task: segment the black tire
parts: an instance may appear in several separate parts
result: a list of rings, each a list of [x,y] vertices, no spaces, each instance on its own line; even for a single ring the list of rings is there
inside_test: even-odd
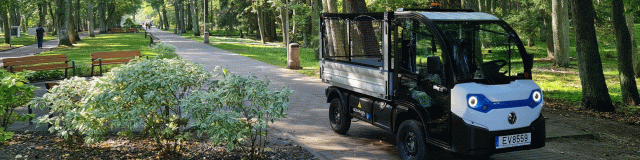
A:
[[[331,127],[334,131],[335,132],[339,134],[347,134],[345,133],[349,130],[351,123],[351,117],[347,109],[344,105],[344,104],[340,98],[335,98],[331,101],[329,111],[329,116]]]
[[[405,120],[400,126],[396,136],[398,153],[403,160],[421,160],[427,158],[427,146],[425,142],[425,136],[422,123],[418,121],[414,120]]]

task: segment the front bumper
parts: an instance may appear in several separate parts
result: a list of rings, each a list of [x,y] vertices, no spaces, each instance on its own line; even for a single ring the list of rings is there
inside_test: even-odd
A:
[[[546,131],[545,130],[545,120],[541,114],[536,120],[532,122],[530,126],[515,129],[498,131],[488,131],[487,129],[467,124],[459,117],[453,114],[452,119],[452,150],[457,153],[465,155],[492,155],[497,153],[501,153],[514,151],[540,148],[545,146]],[[531,144],[529,145],[507,148],[496,149],[495,137],[498,136],[509,135],[523,133],[528,133],[531,132]]]

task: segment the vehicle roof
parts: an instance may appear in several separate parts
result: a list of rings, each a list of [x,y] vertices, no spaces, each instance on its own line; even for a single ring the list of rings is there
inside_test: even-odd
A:
[[[500,20],[500,19],[490,14],[479,12],[418,12],[423,15],[429,19],[435,21],[491,21]]]

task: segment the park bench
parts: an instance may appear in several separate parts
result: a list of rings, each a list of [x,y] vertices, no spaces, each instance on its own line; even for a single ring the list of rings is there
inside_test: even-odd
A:
[[[154,43],[160,42],[160,39],[156,37],[152,34],[148,32],[147,32],[145,36],[145,39],[147,35],[148,35],[150,39],[150,44],[148,45],[156,44]]]
[[[100,74],[102,74],[102,65],[117,64],[123,64],[135,59],[136,57],[140,57],[141,55],[140,51],[138,50],[133,50],[131,51],[123,51],[105,52],[101,52],[91,53],[91,62],[92,60],[91,74],[93,77],[94,73],[94,68],[99,66],[100,70]],[[148,55],[147,58],[148,60]]]
[[[110,31],[110,33],[121,33],[122,31],[122,29],[120,28],[111,28]]]
[[[64,69],[66,78],[68,74],[68,69],[72,69],[74,76],[75,74],[75,61],[67,59],[67,55],[52,55],[50,56],[32,56],[16,58],[7,58],[2,60],[3,64],[3,68],[12,73],[19,72],[26,70],[39,71]],[[71,62],[71,66],[69,66],[68,62]]]
[[[137,33],[138,32],[136,28],[126,28],[126,32],[129,33]]]

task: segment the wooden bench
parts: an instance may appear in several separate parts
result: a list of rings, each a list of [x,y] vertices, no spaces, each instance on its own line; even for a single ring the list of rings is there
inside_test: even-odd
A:
[[[103,52],[91,53],[91,62],[92,60],[91,74],[93,77],[94,73],[94,67],[98,66],[100,69],[100,74],[102,74],[102,65],[116,64],[120,64],[127,63],[131,60],[135,59],[137,57],[141,57],[141,54],[139,50],[133,50],[131,51],[121,51],[107,52]],[[147,58],[148,60],[148,55]]]
[[[129,33],[137,33],[137,29],[135,28],[126,28],[126,32]]]
[[[151,34],[152,33],[147,32],[147,35],[148,33],[150,40],[150,44],[148,45],[156,44],[154,43],[160,42],[160,39]]]
[[[52,55],[50,56],[32,56],[17,58],[7,58],[2,60],[3,64],[3,68],[12,73],[19,72],[26,70],[39,71],[64,69],[66,78],[68,74],[68,69],[73,69],[73,75],[75,75],[75,61],[67,59],[67,55]],[[69,66],[68,62],[71,62],[72,66]]]
[[[122,29],[120,28],[111,28],[110,31],[110,33],[121,33],[122,31]]]

